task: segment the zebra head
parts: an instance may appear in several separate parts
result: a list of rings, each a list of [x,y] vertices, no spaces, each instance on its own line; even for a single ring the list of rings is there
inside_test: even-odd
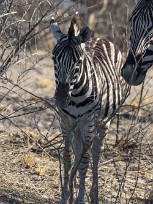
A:
[[[142,83],[144,81],[147,71],[151,66],[153,62],[153,30],[152,32],[153,26],[153,1],[151,0],[139,0],[134,10],[130,19],[131,25],[130,43],[130,47],[128,55],[126,60],[122,68],[121,74],[127,83],[131,85],[138,85]]]
[[[52,22],[50,27],[57,41],[57,43],[52,52],[52,58],[54,62],[54,68],[56,84],[55,98],[57,106],[63,109],[67,107],[71,99],[71,94],[73,90],[77,85],[80,78],[83,70],[82,71],[85,56],[86,52],[85,51],[85,44],[90,38],[92,34],[92,32],[89,27],[85,27],[81,29],[79,28],[79,24],[77,19],[76,18],[72,18],[70,27],[67,34],[63,34],[60,29],[56,22]]]

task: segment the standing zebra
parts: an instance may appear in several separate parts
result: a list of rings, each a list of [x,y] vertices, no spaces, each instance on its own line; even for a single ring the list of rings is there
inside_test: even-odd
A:
[[[81,29],[77,18],[72,18],[70,28],[69,26],[68,34],[63,34],[54,19],[51,23],[51,29],[57,41],[57,43],[52,52],[52,56],[54,63],[54,67],[56,84],[55,101],[60,114],[62,131],[65,143],[64,154],[64,182],[63,187],[64,191],[62,199],[62,203],[66,203],[69,196],[69,190],[73,193],[73,182],[69,182],[74,176],[76,168],[78,170],[80,179],[79,188],[79,192],[77,198],[77,204],[84,204],[85,184],[85,178],[89,163],[89,147],[92,146],[93,168],[93,178],[90,196],[91,196],[91,203],[98,204],[98,174],[97,170],[102,140],[106,134],[109,119],[113,117],[115,113],[124,101],[128,93],[123,80],[120,76],[120,70],[122,63],[122,57],[120,52],[112,43],[105,39],[91,38],[92,33],[89,27],[84,27]],[[71,167],[71,146],[75,157],[70,176],[69,174]],[[71,193],[69,203],[73,203],[73,195]]]
[[[144,80],[148,69],[150,68],[153,63],[153,0],[139,0],[134,10],[130,19],[131,25],[130,45],[130,49],[125,63],[122,69],[121,74],[127,83],[131,85],[137,85],[141,84]]]

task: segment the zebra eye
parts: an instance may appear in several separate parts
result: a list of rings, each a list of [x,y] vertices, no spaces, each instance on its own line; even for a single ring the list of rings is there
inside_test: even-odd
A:
[[[78,73],[80,69],[79,68],[75,68],[75,73]]]

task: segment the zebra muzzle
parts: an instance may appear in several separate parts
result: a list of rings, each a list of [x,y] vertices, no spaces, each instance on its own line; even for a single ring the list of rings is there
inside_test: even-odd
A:
[[[130,64],[127,64],[123,66],[121,73],[122,76],[129,85],[132,85],[136,86],[140,84],[141,84],[144,79],[146,75],[146,71],[140,70],[138,69],[140,68],[135,68],[134,66]]]
[[[66,83],[67,84],[63,83],[59,83],[56,89],[55,96],[55,100],[56,106],[62,109],[66,108],[68,106],[69,100],[69,85]]]

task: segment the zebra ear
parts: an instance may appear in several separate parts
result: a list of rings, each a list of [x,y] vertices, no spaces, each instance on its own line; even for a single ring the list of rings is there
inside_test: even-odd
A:
[[[88,40],[92,37],[93,33],[91,29],[87,26],[88,27],[85,27],[80,30],[80,34],[78,36],[81,43],[86,43],[84,42],[90,41]]]
[[[63,34],[60,29],[57,23],[56,23],[54,18],[52,18],[51,21],[50,25],[50,29],[53,33],[53,34],[57,41],[58,42],[61,38]]]

